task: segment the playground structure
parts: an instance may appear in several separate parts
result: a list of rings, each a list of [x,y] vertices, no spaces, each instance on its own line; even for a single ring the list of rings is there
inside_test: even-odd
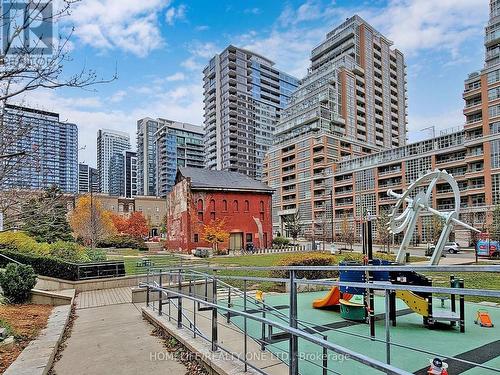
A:
[[[374,300],[371,295],[379,283],[402,285],[411,285],[432,287],[432,279],[412,271],[374,272],[367,276],[363,271],[342,270],[342,267],[339,273],[341,282],[352,282],[363,283],[369,280],[374,286],[370,289],[346,287],[333,287],[324,298],[313,301],[313,308],[332,308],[340,305],[341,318],[357,321],[368,321],[372,327],[374,323],[373,317],[376,309],[369,302]],[[456,294],[450,294],[450,311],[433,309],[433,294],[426,292],[415,292],[408,290],[390,291],[389,317],[394,327],[396,323],[396,298],[402,300],[414,312],[422,316],[424,325],[429,328],[434,328],[440,322],[447,321],[454,327],[458,321],[461,332],[465,332],[465,319],[464,296],[459,294],[459,309],[457,313]],[[450,288],[464,288],[463,280],[450,276]],[[385,261],[368,259],[369,264],[373,264],[390,266],[395,264]],[[340,266],[350,265],[354,267],[360,265],[355,263],[345,263]],[[446,297],[440,296],[443,305]]]
[[[372,218],[370,213],[366,213],[366,219],[362,223],[362,243],[365,256],[365,265],[396,265],[405,263],[407,251],[416,227],[417,221],[420,214],[427,212],[440,218],[444,221],[442,232],[432,254],[430,261],[430,265],[438,265],[446,242],[454,225],[458,225],[477,232],[479,231],[458,219],[460,210],[460,192],[457,184],[453,177],[445,171],[435,170],[422,176],[412,183],[403,194],[398,194],[388,189],[388,195],[398,199],[390,216],[389,228],[392,233],[400,233],[406,231],[396,257],[395,263],[385,262],[373,258],[372,241]],[[394,326],[396,322],[396,309],[395,299],[398,298],[405,302],[410,309],[422,316],[424,325],[430,328],[435,327],[437,322],[448,321],[453,327],[458,321],[461,333],[465,331],[464,296],[459,295],[460,305],[459,313],[456,312],[456,295],[451,293],[451,311],[433,311],[433,298],[432,293],[403,290],[390,292],[389,316]],[[374,335],[374,309],[373,296],[376,285],[372,288],[364,289],[357,288],[341,287],[338,296],[333,294],[325,300],[317,303],[315,308],[330,307],[336,304],[340,304],[341,316],[347,319],[361,321],[367,319],[370,325],[370,329]],[[369,282],[373,284],[388,283],[402,285],[432,286],[432,280],[415,272],[372,272],[340,271],[340,281],[363,282]],[[454,208],[448,212],[441,212],[431,208],[431,195],[434,188],[441,180],[449,184],[453,192],[454,198]],[[450,283],[452,288],[464,288],[463,280],[455,280],[452,276]],[[364,296],[364,299],[358,297],[356,303],[352,298],[346,299],[341,297],[344,292],[356,296]],[[350,264],[354,266],[361,264]]]
[[[297,279],[296,274],[305,269],[300,267],[232,267],[192,268],[184,266],[152,270],[142,285],[148,291],[145,311],[166,322],[172,322],[170,333],[178,330],[190,332],[191,337],[203,343],[208,343],[212,351],[225,353],[246,368],[265,375],[268,370],[244,358],[252,358],[251,343],[257,344],[260,350],[278,354],[282,351],[289,374],[299,375],[299,364],[317,370],[306,370],[300,373],[317,374],[339,373],[343,374],[358,373],[353,370],[340,370],[336,361],[329,362],[328,353],[350,356],[346,366],[356,363],[366,369],[363,373],[372,374],[368,369],[374,369],[389,374],[409,374],[417,369],[405,367],[396,353],[402,350],[419,353],[422,359],[418,362],[421,368],[427,368],[429,358],[442,358],[453,359],[450,370],[458,363],[483,369],[485,374],[498,373],[498,368],[469,358],[456,357],[433,348],[433,341],[443,342],[439,332],[445,333],[450,341],[455,341],[450,336],[454,332],[433,330],[429,332],[428,341],[422,346],[415,347],[413,341],[392,340],[391,331],[399,328],[391,325],[391,293],[408,292],[418,295],[422,293],[493,297],[500,298],[500,291],[428,286],[367,281],[363,282],[348,282],[337,280],[319,280]],[[386,335],[376,335],[371,323],[368,335],[353,334],[358,340],[367,340],[380,349],[385,348],[385,361],[363,354],[363,341],[354,349],[339,344],[339,339],[351,333],[337,327],[360,326],[354,321],[345,319],[346,325],[334,318],[333,323],[320,323],[308,312],[299,309],[298,286],[307,284],[330,286],[333,296],[345,286],[352,291],[376,288],[384,295],[375,299],[384,301],[386,312],[372,317],[381,320]],[[433,266],[365,265],[339,265],[326,267],[340,272],[369,272],[381,275],[394,272],[431,272],[441,271]],[[247,287],[259,281],[289,283],[286,306],[282,298],[277,304],[273,295],[256,297],[255,292]],[[289,271],[289,278],[276,278],[217,274],[219,271],[236,270],[246,272],[279,270]],[[306,344],[324,354],[325,361],[313,363],[299,361],[298,340]],[[500,266],[440,266],[444,270],[450,272],[500,272]],[[232,334],[240,334],[238,339],[224,337],[224,327],[230,325]],[[408,314],[400,317],[398,309],[398,319],[404,319],[405,327],[402,332],[409,332]],[[243,285],[242,289],[236,288],[225,281],[237,281]],[[240,342],[244,349],[238,350],[231,342]],[[324,267],[306,267],[309,272],[326,268]],[[468,339],[458,335],[456,340],[466,343]],[[209,321],[209,329],[204,331],[202,323]],[[362,309],[364,315],[366,310],[370,320],[373,311]],[[332,333],[336,339],[329,340],[328,332]],[[291,345],[276,347],[281,343],[288,343]]]

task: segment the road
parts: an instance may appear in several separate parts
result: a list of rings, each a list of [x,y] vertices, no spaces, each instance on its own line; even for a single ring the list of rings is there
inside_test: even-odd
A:
[[[475,256],[473,248],[462,248],[460,252],[456,254],[451,254],[445,253],[446,257],[455,258],[475,260]],[[424,257],[426,248],[425,245],[422,245],[418,247],[410,247],[409,251],[412,256],[419,256]],[[353,244],[353,251],[358,252],[362,252],[362,248],[361,244]],[[374,244],[372,249],[376,252],[382,250],[382,246]],[[400,249],[396,246],[391,247],[391,252],[395,254]],[[334,243],[337,249],[343,248],[345,245],[342,243]],[[330,244],[325,242],[324,249],[326,250],[330,249]],[[319,242],[318,250],[323,250],[323,243]],[[301,243],[302,245],[306,243]]]

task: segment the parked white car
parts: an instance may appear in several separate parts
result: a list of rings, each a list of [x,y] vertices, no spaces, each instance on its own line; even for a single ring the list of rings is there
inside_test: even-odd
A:
[[[339,251],[336,245],[335,244],[331,244],[330,247],[330,252],[333,256],[334,255],[338,254]]]
[[[456,242],[447,242],[449,243],[445,243],[444,250],[451,254],[453,253],[454,254],[458,253],[460,251],[460,247],[458,243]]]

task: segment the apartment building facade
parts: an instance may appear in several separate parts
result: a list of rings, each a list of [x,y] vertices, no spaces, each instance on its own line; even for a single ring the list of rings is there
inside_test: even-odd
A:
[[[155,138],[157,162],[156,161],[157,171],[156,181],[157,191],[157,195],[164,198],[170,192],[174,185],[178,167],[183,167],[204,168],[204,156],[203,131],[202,127],[196,125],[159,118],[156,120],[158,123],[158,130],[155,134]]]
[[[106,194],[109,193],[110,169],[111,163],[111,158],[115,155],[121,155],[126,150],[131,149],[129,133],[119,131],[106,129],[99,129],[97,135],[97,167],[99,178],[99,192]]]
[[[204,70],[204,124],[205,166],[210,169],[236,171],[261,180],[263,160],[266,152],[272,143],[273,135],[280,113],[286,106],[292,92],[296,89],[298,82],[296,78],[275,68],[273,62],[266,58],[253,52],[230,45],[221,53],[214,56]]]
[[[348,219],[351,232],[357,239],[360,234],[360,223],[366,212],[379,216],[383,213],[389,213],[396,202],[394,198],[387,195],[388,188],[398,193],[406,190],[417,178],[434,169],[445,170],[453,176],[458,184],[460,192],[460,219],[485,231],[492,219],[491,214],[495,205],[500,204],[500,19],[500,1],[492,0],[490,4],[490,19],[485,31],[485,65],[481,71],[472,73],[466,78],[463,92],[465,125],[446,131],[434,138],[363,156],[345,155],[332,168],[333,176],[331,186],[330,204],[333,215],[329,217],[328,227],[333,227],[333,238],[341,235],[343,222]],[[448,184],[441,180],[435,187],[432,194],[432,206],[443,211],[451,210],[454,206],[453,192]],[[414,239],[421,242],[431,242],[431,215],[424,215],[418,223]],[[465,245],[470,243],[470,231],[457,228],[453,234],[456,240]]]
[[[16,189],[29,190],[41,190],[54,185],[60,188],[64,193],[76,193],[78,189],[78,129],[76,124],[61,122],[59,118],[60,114],[26,107],[11,105],[5,105],[0,109],[3,113],[2,120],[2,131],[0,135],[1,154],[5,155],[9,154],[26,153],[17,157],[5,158],[1,161],[0,166],[2,176],[2,190]]]
[[[325,40],[311,52],[311,64],[307,76],[301,80],[300,85],[290,98],[288,107],[282,111],[275,133],[273,146],[269,149],[264,166],[264,181],[276,191],[273,197],[273,227],[275,231],[283,232],[283,219],[299,211],[304,225],[304,234],[311,236],[319,235],[332,236],[331,225],[326,225],[332,218],[332,177],[335,163],[347,156],[360,156],[405,145],[407,119],[405,66],[403,54],[392,46],[391,42],[358,16],[353,16],[327,34]]]
[[[127,198],[131,198],[138,195],[137,188],[137,153],[132,151],[125,151],[124,154],[124,189],[123,196]]]
[[[467,131],[462,129],[430,139],[374,154],[342,161],[336,164],[333,180],[334,237],[338,238],[342,233],[343,222],[347,220],[354,236],[359,237],[361,220],[368,213],[379,216],[383,213],[389,214],[397,200],[387,195],[389,189],[401,194],[418,178],[426,173],[435,169],[445,170],[453,176],[457,182],[460,192],[460,215],[462,220],[478,228],[486,227],[493,197],[487,181],[492,171],[485,161],[491,157],[484,151],[484,143],[490,141],[471,142]],[[432,207],[442,211],[452,210],[455,204],[454,195],[448,183],[441,181],[436,184],[432,194]],[[424,215],[418,223],[414,239],[423,242],[430,242],[432,238],[432,215]],[[469,245],[470,232],[457,229],[454,234],[465,245]]]
[[[148,196],[156,196],[157,192],[156,179],[157,167],[156,163],[157,163],[155,139],[155,135],[159,128],[158,121],[148,117],[141,119],[137,121],[137,164],[138,194]]]
[[[93,192],[99,192],[99,185],[97,169],[89,166],[89,165],[82,163],[78,163],[78,193],[83,194],[90,192],[91,187]]]
[[[111,158],[110,162],[109,183],[109,195],[113,196],[126,197],[130,198],[137,195],[137,160],[136,153],[129,150],[127,150],[120,153],[114,154]]]

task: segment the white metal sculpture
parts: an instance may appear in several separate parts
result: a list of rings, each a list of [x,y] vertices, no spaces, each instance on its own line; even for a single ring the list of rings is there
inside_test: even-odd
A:
[[[456,182],[452,175],[443,170],[443,172],[437,169],[420,177],[410,185],[406,191],[401,194],[396,193],[390,189],[387,191],[387,195],[397,198],[398,200],[390,216],[389,228],[391,232],[396,234],[405,231],[405,233],[396,258],[396,263],[405,263],[405,256],[416,227],[419,215],[424,212],[430,213],[443,219],[444,223],[441,234],[431,257],[430,264],[435,266],[439,263],[443,249],[452,229],[454,225],[458,225],[477,232],[481,232],[480,231],[459,220],[460,202],[460,191]],[[442,212],[432,208],[432,192],[435,186],[441,180],[448,183],[452,190],[454,198],[454,206],[451,211]],[[408,204],[402,213],[398,213],[401,207],[404,207],[404,203]],[[425,183],[429,184],[425,187]]]

